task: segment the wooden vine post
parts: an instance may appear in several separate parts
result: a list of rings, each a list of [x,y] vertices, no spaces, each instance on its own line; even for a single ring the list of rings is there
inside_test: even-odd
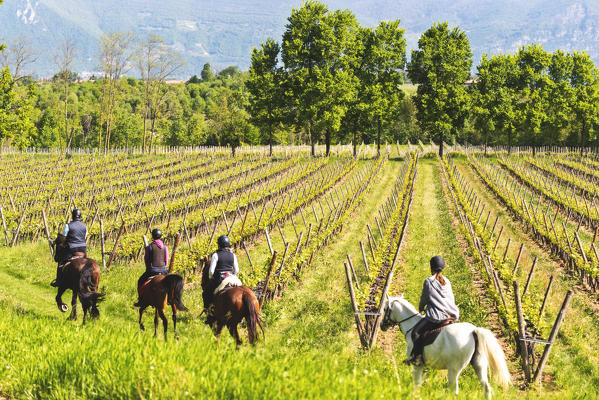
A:
[[[361,343],[363,347],[367,348],[369,344],[364,333],[364,329],[360,320],[358,308],[354,290],[351,277],[350,268],[347,262],[344,262],[346,276],[352,307],[354,314],[356,325]]]
[[[271,261],[265,280],[264,287],[262,293],[260,297],[259,304],[260,309],[262,309],[262,306],[267,293],[267,289],[274,265],[275,265],[277,256],[277,252],[275,250],[272,254]]]
[[[106,262],[105,257],[106,253],[105,250],[105,246],[104,229],[103,220],[104,219],[100,218],[100,235],[101,249],[101,253],[102,263],[103,269],[106,269]]]
[[[118,244],[123,233],[125,228],[125,224],[123,221],[122,223],[118,233],[112,252],[110,253],[110,257],[107,265],[106,268],[109,269],[115,257],[117,248],[118,248]]]
[[[181,237],[181,233],[179,232],[178,232],[175,238],[175,244],[174,242],[172,253],[170,257],[169,264],[168,272],[171,273],[173,267],[176,254],[180,241]]]

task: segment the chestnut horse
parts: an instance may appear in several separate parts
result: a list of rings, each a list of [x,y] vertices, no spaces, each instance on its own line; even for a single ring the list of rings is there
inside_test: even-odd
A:
[[[245,318],[248,331],[248,339],[250,344],[254,345],[258,338],[258,327],[263,331],[259,302],[251,289],[245,286],[238,286],[225,289],[214,296],[213,300],[215,321],[211,326],[218,342],[220,339],[220,335],[223,328],[226,325],[231,335],[236,341],[237,349],[242,343],[238,330],[238,324]],[[202,273],[202,291],[211,290],[209,274],[209,270],[211,259],[205,258]]]
[[[59,234],[54,242],[56,250],[55,260],[64,263],[59,284],[58,291],[55,299],[58,307],[61,312],[67,312],[68,306],[62,302],[62,295],[68,289],[72,289],[72,309],[69,319],[77,320],[77,297],[79,297],[84,313],[83,324],[85,324],[87,313],[91,307],[90,317],[95,318],[99,317],[99,311],[96,305],[105,298],[103,293],[98,293],[98,287],[100,279],[100,268],[97,262],[93,259],[84,257],[68,259],[70,253],[65,235]]]
[[[182,303],[182,296],[184,281],[180,275],[174,274],[156,275],[145,285],[140,299],[139,314],[139,322],[140,328],[143,332],[145,328],[142,322],[142,316],[145,309],[150,306],[155,307],[154,326],[154,336],[157,337],[158,317],[162,320],[163,324],[165,341],[167,338],[167,326],[168,322],[164,312],[168,304],[171,305],[173,322],[175,337],[177,337],[176,327],[177,315],[177,310],[184,311],[189,311]]]

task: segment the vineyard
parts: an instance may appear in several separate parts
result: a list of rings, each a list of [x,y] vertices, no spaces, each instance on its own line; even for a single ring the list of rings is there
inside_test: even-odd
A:
[[[498,337],[506,353],[513,384],[508,390],[495,389],[495,398],[594,398],[599,381],[599,198],[599,159],[594,155],[561,151],[515,152],[449,146],[443,159],[437,158],[432,145],[382,147],[381,157],[365,145],[354,158],[350,146],[335,147],[329,157],[311,157],[309,148],[276,148],[272,156],[260,147],[232,153],[226,148],[163,150],[151,155],[114,152],[108,156],[75,152],[67,157],[55,153],[9,152],[0,155],[0,398],[406,398],[446,398],[446,373],[430,371],[422,388],[412,388],[411,367],[402,364],[407,344],[399,330],[378,331],[385,295],[403,295],[417,305],[432,255],[443,255],[463,321],[488,328]],[[216,237],[229,234],[239,261],[241,279],[263,303],[264,336],[254,348],[245,343],[236,351],[233,340],[224,333],[219,344],[203,321],[200,280],[203,260],[217,249]],[[88,228],[88,253],[102,265],[101,287],[106,296],[99,319],[83,326],[57,311],[50,282],[56,273],[51,243],[77,206]],[[139,331],[135,306],[137,277],[144,271],[142,256],[152,228],[161,227],[171,255],[169,270],[185,277],[183,301],[190,311],[179,314],[178,341],[170,333],[167,341]],[[460,398],[484,398],[475,374],[469,367],[460,378]]]

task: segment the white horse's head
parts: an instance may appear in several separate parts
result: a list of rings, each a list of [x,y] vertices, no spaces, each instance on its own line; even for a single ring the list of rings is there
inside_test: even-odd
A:
[[[391,297],[387,296],[385,299],[384,316],[380,325],[381,330],[385,331],[390,327],[396,324],[399,324],[404,321],[412,318],[419,314],[415,307],[408,301],[404,298],[403,294],[397,297]]]

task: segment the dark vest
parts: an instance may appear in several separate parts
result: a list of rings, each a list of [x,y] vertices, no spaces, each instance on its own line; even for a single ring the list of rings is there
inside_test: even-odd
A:
[[[67,242],[70,249],[75,248],[86,247],[86,226],[83,222],[79,220],[75,220],[68,224],[69,230],[67,236]]]
[[[150,245],[151,258],[150,256],[151,264],[151,268],[161,268],[166,266],[166,245],[161,250],[156,243],[152,242]]]
[[[216,251],[217,257],[218,255],[218,260],[215,269],[214,274],[219,274],[225,272],[234,272],[234,263],[235,257],[233,253],[228,250],[221,249]]]

